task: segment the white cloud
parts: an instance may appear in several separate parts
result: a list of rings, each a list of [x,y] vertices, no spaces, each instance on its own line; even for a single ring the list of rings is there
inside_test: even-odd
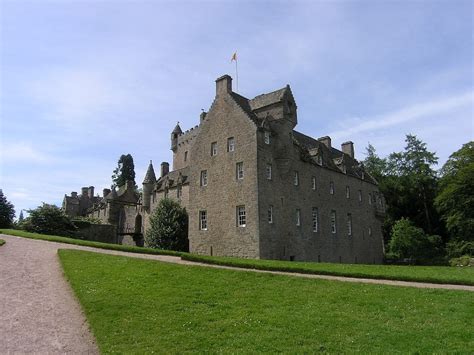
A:
[[[440,99],[436,99],[425,102],[400,109],[396,111],[387,113],[366,119],[360,118],[356,118],[343,122],[341,130],[335,131],[329,134],[334,139],[343,139],[362,132],[368,132],[400,125],[407,122],[412,121],[434,115],[438,115],[442,113],[446,113],[464,106],[474,104],[474,92],[469,92]]]
[[[25,142],[12,143],[14,142],[6,144],[7,143],[2,144],[2,148],[0,154],[0,160],[2,163],[18,163],[41,164],[52,163],[57,161],[58,159],[46,153],[40,151],[38,147],[34,147],[31,143]]]

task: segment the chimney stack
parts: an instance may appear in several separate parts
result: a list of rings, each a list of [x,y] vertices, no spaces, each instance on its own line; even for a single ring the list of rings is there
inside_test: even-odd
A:
[[[72,197],[76,198],[77,196],[77,192],[73,191],[72,193],[71,191],[71,197]]]
[[[82,197],[87,197],[88,195],[88,189],[89,191],[88,187],[82,187],[81,189],[81,193]]]
[[[330,149],[331,149],[331,138],[328,136],[323,136],[325,137],[318,138],[318,142],[319,141],[325,145]]]
[[[88,194],[90,199],[92,199],[94,196],[94,186],[90,186],[88,189]]]
[[[352,158],[354,158],[354,145],[352,141],[349,141],[341,144],[341,148],[342,152],[348,155]]]
[[[204,121],[207,114],[207,112],[203,111],[200,115],[200,123],[202,123]]]
[[[103,191],[103,197],[105,198],[111,191],[110,189],[106,188],[104,188]]]
[[[169,163],[167,162],[162,162],[161,165],[161,177],[163,177],[169,173]]]
[[[231,93],[232,91],[232,78],[228,75],[227,74],[222,76],[216,80],[216,96],[227,93]]]

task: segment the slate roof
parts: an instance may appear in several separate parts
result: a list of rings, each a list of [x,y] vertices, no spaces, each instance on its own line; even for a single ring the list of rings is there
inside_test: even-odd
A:
[[[161,177],[157,180],[156,185],[156,190],[160,191],[164,189],[164,183],[168,180],[170,184],[169,188],[170,187],[172,187],[176,186],[180,175],[181,173],[181,184],[188,184],[189,182],[188,178],[190,173],[190,169],[189,166],[181,169],[173,170],[175,171],[170,171],[168,174],[163,177]]]
[[[265,107],[279,102],[283,100],[285,93],[289,90],[289,86],[287,84],[287,86],[278,90],[268,93],[259,95],[249,101],[249,104],[251,108],[251,110],[257,110],[263,107]]]
[[[156,177],[152,163],[152,161],[150,161],[143,183],[143,184],[154,183],[156,182]]]

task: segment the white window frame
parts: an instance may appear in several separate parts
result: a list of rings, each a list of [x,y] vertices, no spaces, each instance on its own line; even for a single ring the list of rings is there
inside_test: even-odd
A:
[[[347,215],[347,233],[349,237],[351,237],[353,232],[352,229],[352,215],[353,214],[349,213]]]
[[[335,194],[335,190],[334,183],[333,181],[330,181],[330,194],[333,195]]]
[[[330,220],[331,232],[332,234],[336,234],[337,232],[337,215],[335,210],[331,210],[330,215]]]
[[[199,229],[202,230],[208,230],[207,223],[207,211],[205,210],[200,210],[199,213]]]
[[[298,171],[294,171],[294,186],[299,186],[299,173]]]
[[[235,141],[234,137],[229,137],[227,140],[227,152],[234,152],[235,150]]]
[[[243,180],[244,178],[244,171],[243,162],[237,162],[236,165],[236,179],[239,180]]]
[[[269,164],[269,162],[266,166],[266,179],[268,180],[272,180],[272,164]]]
[[[267,214],[268,223],[271,224],[273,223],[273,207],[271,204],[268,209],[268,216]]]
[[[317,207],[313,207],[312,210],[312,224],[313,232],[318,232],[319,226],[319,214],[318,209]]]
[[[316,185],[316,177],[314,176],[312,176],[312,190],[316,190],[317,186]]]
[[[271,136],[269,131],[264,131],[264,140],[265,144],[269,145],[271,142]]]
[[[301,211],[300,209],[296,209],[296,226],[299,227],[301,226]]]
[[[207,170],[203,170],[201,171],[200,180],[200,186],[205,187],[203,186],[207,186],[208,182]]]
[[[217,154],[217,142],[212,142],[211,145],[211,156],[216,156]]]
[[[246,213],[245,206],[243,205],[236,207],[237,226],[240,227],[246,227]]]

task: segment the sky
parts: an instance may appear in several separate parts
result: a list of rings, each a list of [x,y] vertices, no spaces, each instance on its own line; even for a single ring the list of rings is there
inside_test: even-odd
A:
[[[414,134],[439,156],[439,167],[463,144],[474,139],[473,3],[469,1],[256,1],[177,1],[63,0],[47,1],[1,0],[0,5],[0,188],[18,211],[38,207],[42,202],[61,205],[64,194],[92,185],[100,192],[111,184],[111,176],[121,154],[132,154],[139,186],[151,159],[157,171],[162,160],[171,162],[170,134],[178,120],[184,131],[198,124],[201,110],[208,110],[215,96],[215,79],[226,73],[235,78],[235,65],[230,60],[233,53],[238,52],[239,94],[249,98],[290,85],[298,107],[298,130],[315,138],[330,134],[334,147],[350,139],[355,145],[356,158],[362,161],[369,141],[382,157],[404,148],[406,133]]]

